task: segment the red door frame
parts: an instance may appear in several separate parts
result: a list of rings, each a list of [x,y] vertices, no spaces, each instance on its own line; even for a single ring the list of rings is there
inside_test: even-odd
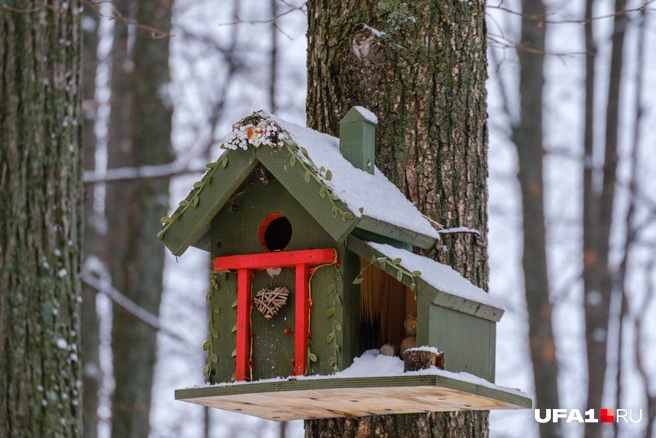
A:
[[[337,262],[336,249],[314,249],[306,250],[227,256],[218,257],[214,259],[214,272],[237,270],[238,280],[236,351],[236,381],[246,381],[249,377],[250,341],[252,335],[249,313],[252,304],[251,297],[251,278],[254,270],[261,270],[269,268],[289,268],[294,267],[296,272],[295,327],[295,343],[294,376],[304,375],[306,369],[309,331],[309,287],[310,267],[330,263]]]

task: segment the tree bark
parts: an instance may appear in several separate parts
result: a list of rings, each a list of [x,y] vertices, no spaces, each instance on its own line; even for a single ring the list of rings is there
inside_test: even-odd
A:
[[[112,53],[111,108],[108,150],[108,168],[164,164],[174,160],[170,136],[172,111],[168,88],[170,80],[168,67],[169,39],[153,39],[144,30],[136,29],[134,35],[129,35],[126,23],[118,20],[115,24],[114,44]],[[158,315],[162,290],[162,276],[164,264],[164,250],[156,236],[160,226],[159,219],[167,214],[169,185],[168,178],[143,181],[110,183],[107,188],[106,209],[109,237],[107,241],[109,265],[113,286],[150,313]],[[153,372],[156,358],[156,332],[115,305],[112,334],[115,386],[112,402],[112,435],[118,437],[148,437]],[[114,3],[124,16],[167,33],[170,29],[172,1],[147,1],[125,0]]]
[[[487,234],[487,125],[485,80],[487,75],[484,5],[482,1],[462,2],[456,0],[422,2],[334,0],[310,0],[308,4],[308,88],[307,107],[308,127],[338,136],[340,120],[353,105],[363,105],[380,117],[376,135],[377,153],[376,164],[422,212],[448,227],[466,226],[478,229],[485,243]],[[325,437],[404,436],[487,437],[488,412],[473,412],[420,414],[306,421],[306,436]],[[439,254],[440,261],[450,264],[476,285],[487,288],[488,276],[487,251],[470,236],[450,236],[443,239],[446,250]]]
[[[82,199],[80,133],[80,50],[79,11],[81,3],[75,0],[42,2],[35,0],[6,3],[0,9],[0,167],[0,262],[0,437],[42,436],[81,436],[81,418],[80,321],[80,282],[79,277],[82,224]]]
[[[88,438],[96,438],[98,433],[98,413],[99,401],[98,392],[100,388],[101,380],[99,353],[99,323],[96,307],[96,291],[83,284],[82,291],[83,296],[81,322],[82,326],[83,378],[84,389],[83,398],[83,437]],[[82,29],[83,34],[82,53],[83,61],[82,65],[83,119],[82,132],[83,166],[85,171],[95,171],[95,156],[97,139],[95,133],[95,122],[97,115],[97,103],[95,97],[96,87],[97,55],[99,16],[97,12],[90,8],[85,8],[82,17],[83,22]],[[85,187],[84,216],[84,258],[90,255],[97,256],[101,246],[96,224],[96,215],[94,211],[94,196],[95,186],[90,185]]]

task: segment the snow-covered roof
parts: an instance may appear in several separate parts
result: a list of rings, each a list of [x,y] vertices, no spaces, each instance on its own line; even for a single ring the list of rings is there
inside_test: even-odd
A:
[[[344,239],[355,229],[426,249],[432,249],[439,240],[439,235],[428,220],[377,167],[372,175],[355,167],[339,152],[339,139],[286,121],[260,110],[234,125],[227,142],[222,146],[227,150],[214,162],[207,164],[208,170],[201,180],[194,184],[194,188],[171,216],[162,218],[163,227],[158,235],[175,255],[181,255],[191,245],[204,249],[209,249],[209,233],[211,220],[259,162],[269,169],[336,241]],[[309,184],[313,178],[321,187],[317,194],[326,200],[319,204],[307,198],[307,191],[296,190],[298,177]],[[363,108],[357,108],[358,113],[373,124],[376,116]],[[293,169],[289,167],[300,161],[302,165]],[[336,225],[331,216],[342,224]]]
[[[418,271],[421,273],[419,277],[431,286],[443,293],[473,301],[499,309],[503,309],[500,301],[492,297],[482,289],[476,286],[466,279],[459,273],[450,267],[423,256],[413,253],[409,251],[384,244],[372,242],[366,242],[367,245],[379,252],[391,260],[400,259],[399,265],[410,272]]]
[[[396,226],[436,240],[440,239],[439,235],[430,223],[396,186],[389,181],[377,167],[373,175],[356,168],[342,156],[339,150],[339,139],[284,120],[272,115],[267,115],[291,135],[296,143],[306,149],[316,166],[322,166],[331,171],[333,179],[324,181],[334,192],[346,204],[356,217],[369,218]],[[372,118],[376,116],[371,113]]]
[[[378,124],[378,119],[376,115],[374,113],[367,109],[361,106],[356,106],[354,107],[365,119],[374,124]]]

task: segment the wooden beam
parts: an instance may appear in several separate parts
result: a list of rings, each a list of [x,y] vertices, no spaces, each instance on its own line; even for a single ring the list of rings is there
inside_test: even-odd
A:
[[[313,250],[283,251],[259,254],[251,254],[217,257],[214,261],[214,272],[239,269],[256,269],[279,268],[294,267],[299,264],[306,264],[310,266],[334,262],[336,255],[335,249],[315,249]]]

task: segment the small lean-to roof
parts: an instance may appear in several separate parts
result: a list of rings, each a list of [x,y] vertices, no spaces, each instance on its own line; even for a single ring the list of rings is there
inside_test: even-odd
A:
[[[230,140],[224,145],[228,148],[216,162],[208,164],[208,170],[171,217],[162,218],[164,226],[158,235],[175,255],[180,255],[191,245],[204,249],[209,248],[208,231],[212,219],[259,162],[269,170],[334,239],[343,240],[357,228],[402,242],[428,249],[432,248],[439,239],[439,235],[429,222],[405,196],[376,168],[373,175],[356,168],[342,156],[339,150],[339,139],[286,121],[264,112],[257,112],[234,125]]]
[[[367,260],[376,260],[381,268],[407,285],[414,283],[417,293],[421,293],[434,303],[449,308],[493,321],[498,322],[504,313],[501,302],[470,282],[450,267],[428,258],[403,249],[384,244],[373,242],[365,242],[351,236],[347,241],[347,247],[361,257]]]

